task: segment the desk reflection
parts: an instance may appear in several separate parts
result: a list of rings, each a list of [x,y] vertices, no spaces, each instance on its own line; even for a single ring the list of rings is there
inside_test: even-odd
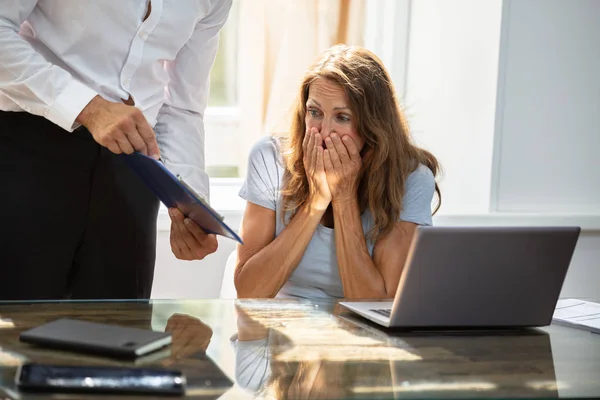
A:
[[[549,334],[538,330],[501,334],[414,334],[386,332],[360,319],[349,316],[333,319],[324,317],[321,322],[313,320],[308,324],[300,318],[287,319],[283,316],[275,324],[271,318],[264,318],[242,305],[236,305],[238,330],[231,339],[235,354],[235,376],[237,384],[257,398],[293,399],[376,398],[449,398],[496,397],[533,397],[558,398],[558,393]]]
[[[0,315],[4,320],[0,333],[0,388],[15,398],[26,399],[31,397],[17,391],[13,383],[16,366],[25,361],[78,365],[158,366],[179,369],[188,377],[188,398],[273,398],[277,399],[320,398],[555,398],[561,395],[571,398],[596,396],[600,392],[597,377],[600,355],[597,350],[598,337],[583,331],[559,327],[515,333],[431,334],[411,334],[387,330],[346,312],[333,302],[256,300],[221,301],[213,300],[156,301],[151,304],[115,303],[0,305]],[[165,351],[131,362],[41,348],[18,342],[20,331],[63,317],[136,327],[170,331],[173,335],[173,344]],[[207,375],[218,384],[209,388],[205,384]],[[50,398],[66,398],[62,395],[49,395]]]
[[[162,367],[180,370],[187,377],[187,398],[210,399],[217,399],[230,389],[234,384],[211,358],[205,354],[213,335],[213,329],[198,317],[179,312],[175,312],[168,317],[164,330],[172,334],[172,342],[169,347],[131,361],[69,351],[63,351],[20,343],[16,332],[22,331],[60,317],[66,317],[113,324],[123,324],[150,330],[153,308],[151,304],[134,303],[127,306],[130,310],[128,318],[124,318],[121,314],[108,311],[100,312],[100,305],[86,305],[85,311],[73,306],[50,306],[46,315],[22,313],[15,313],[10,315],[11,326],[0,331],[0,400],[9,399],[25,400],[40,397],[29,393],[20,393],[13,382],[18,365],[28,361],[40,363],[67,365],[92,365],[132,367]],[[47,395],[53,398],[83,398],[82,394],[69,395],[56,393]],[[131,318],[132,313],[136,318]]]

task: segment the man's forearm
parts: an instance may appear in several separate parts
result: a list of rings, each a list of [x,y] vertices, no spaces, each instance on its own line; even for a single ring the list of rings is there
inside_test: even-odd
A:
[[[23,1],[19,2],[4,2],[0,8],[0,91],[28,112],[36,115],[43,116],[68,131],[73,131],[77,116],[97,93],[93,90],[75,79],[66,71],[59,67],[48,62],[44,57],[37,53],[31,45],[19,35],[19,27],[22,21],[10,18],[15,15],[19,15],[12,8],[26,7]]]

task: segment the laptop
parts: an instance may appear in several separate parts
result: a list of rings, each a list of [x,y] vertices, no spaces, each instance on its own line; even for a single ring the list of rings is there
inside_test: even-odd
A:
[[[344,301],[339,303],[349,310],[381,326],[413,330],[432,329],[472,329],[505,328],[509,329],[546,326],[550,324],[580,232],[580,227],[418,227],[411,245],[393,302],[387,301]]]

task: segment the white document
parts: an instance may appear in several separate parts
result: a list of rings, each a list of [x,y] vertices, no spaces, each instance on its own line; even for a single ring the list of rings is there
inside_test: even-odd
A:
[[[560,324],[588,330],[595,333],[600,333],[600,304],[582,300],[572,299],[560,299],[557,303],[553,317],[553,321]]]

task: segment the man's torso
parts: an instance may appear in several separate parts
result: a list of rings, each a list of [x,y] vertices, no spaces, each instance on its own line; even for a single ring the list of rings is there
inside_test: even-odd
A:
[[[40,0],[21,28],[21,35],[43,56],[50,62],[62,68],[109,100],[118,101],[130,99],[144,111],[149,121],[153,125],[164,100],[164,87],[170,82],[165,63],[174,59],[193,33],[197,23],[211,11],[212,0],[152,0],[150,10],[148,0]],[[0,110],[20,111],[20,106],[0,93]]]

